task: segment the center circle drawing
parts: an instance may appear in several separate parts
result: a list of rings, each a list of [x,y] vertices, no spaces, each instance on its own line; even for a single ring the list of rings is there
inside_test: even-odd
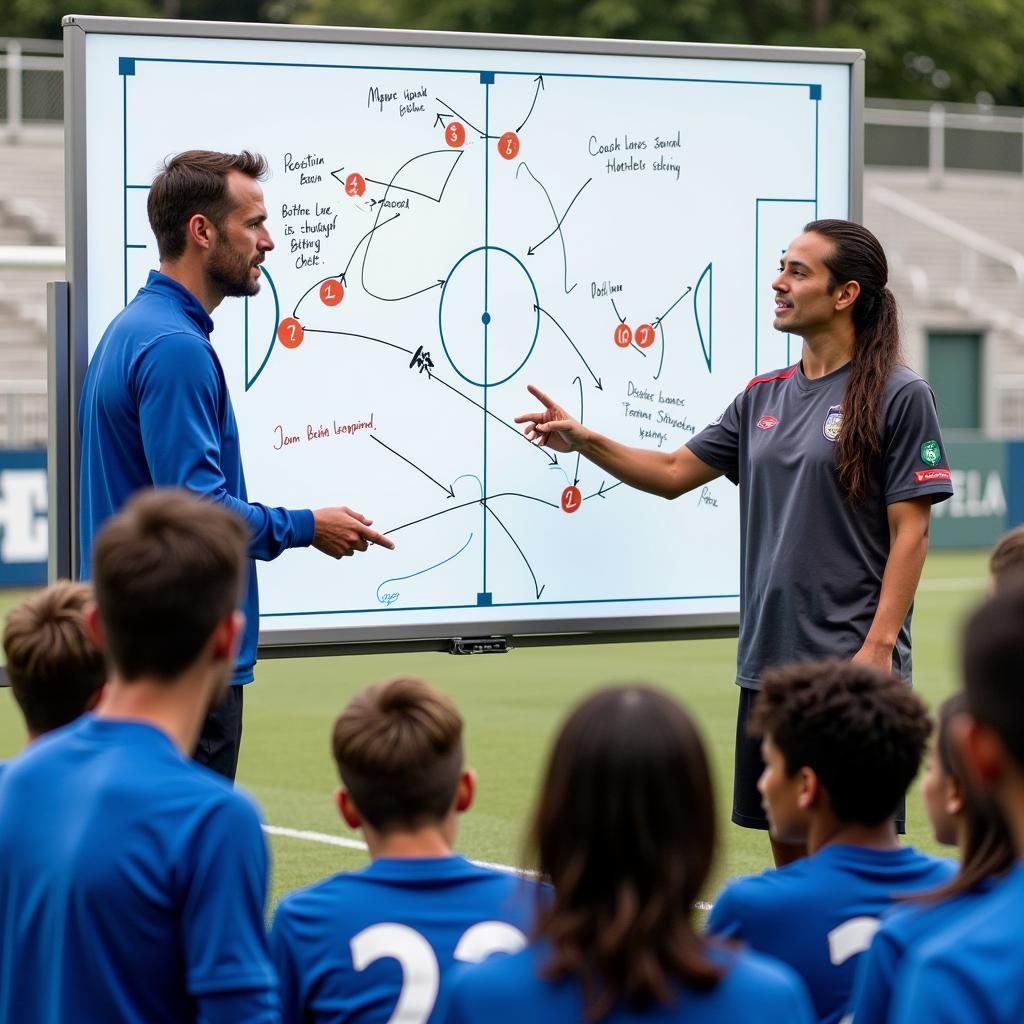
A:
[[[455,372],[466,382],[479,387],[493,387],[509,380],[523,367],[533,351],[539,332],[539,299],[535,284],[525,265],[512,252],[496,246],[482,246],[468,252],[456,262],[442,287],[438,313],[440,338],[446,355]]]

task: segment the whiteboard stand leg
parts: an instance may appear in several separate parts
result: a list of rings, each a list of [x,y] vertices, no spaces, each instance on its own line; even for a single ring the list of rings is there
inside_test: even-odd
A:
[[[74,420],[70,406],[70,288],[66,281],[47,283],[48,369],[47,380],[48,428],[47,454],[49,555],[48,562],[48,582],[63,578],[70,578],[72,569],[73,527],[71,520],[71,431]]]

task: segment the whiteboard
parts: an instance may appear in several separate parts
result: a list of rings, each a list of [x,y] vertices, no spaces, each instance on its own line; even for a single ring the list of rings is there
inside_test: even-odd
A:
[[[629,489],[577,456],[555,455],[528,443],[512,419],[535,406],[525,384],[538,384],[591,427],[629,444],[670,452],[716,418],[752,375],[796,360],[800,342],[773,331],[771,285],[781,253],[807,220],[859,214],[862,53],[152,22],[72,17],[64,23],[68,58],[72,395],[105,328],[159,262],[146,216],[147,187],[166,156],[188,148],[261,151],[272,169],[263,187],[274,242],[257,297],[225,300],[214,314],[213,344],[224,367],[238,421],[249,499],[298,509],[345,503],[371,517],[397,544],[336,562],[309,548],[258,565],[263,646],[502,635],[601,634],[734,628],[738,617],[739,515],[736,489],[724,478],[672,502]]]

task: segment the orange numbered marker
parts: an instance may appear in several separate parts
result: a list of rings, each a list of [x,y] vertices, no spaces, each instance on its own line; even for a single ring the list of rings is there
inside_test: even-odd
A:
[[[655,332],[653,327],[646,323],[639,326],[635,333],[635,342],[638,347],[643,349],[651,346],[655,339]]]
[[[297,348],[302,343],[304,335],[303,327],[299,321],[292,316],[283,320],[278,327],[277,334],[278,339],[286,348],[293,349]]]
[[[616,326],[614,334],[614,340],[616,345],[621,348],[628,348],[632,342],[632,332],[630,327],[626,323],[621,323]]]
[[[514,132],[510,131],[504,133],[500,138],[498,142],[498,152],[505,160],[512,160],[518,155],[520,148],[520,141],[518,135]]]
[[[466,136],[465,129],[462,123],[453,120],[445,129],[445,139],[447,144],[451,147],[456,148],[460,147],[464,144]]]
[[[344,289],[339,281],[331,279],[321,284],[319,292],[320,298],[324,305],[331,307],[338,305],[342,300],[344,296]]]
[[[564,512],[570,514],[576,511],[580,508],[582,501],[581,493],[577,486],[570,485],[563,490],[561,498],[561,507]]]
[[[346,177],[345,190],[347,195],[355,197],[361,197],[366,192],[366,182],[362,175],[355,171]]]

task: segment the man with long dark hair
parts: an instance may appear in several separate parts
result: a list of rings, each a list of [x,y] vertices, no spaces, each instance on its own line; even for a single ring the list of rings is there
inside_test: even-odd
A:
[[[79,413],[81,440],[80,536],[82,575],[88,577],[94,539],[104,522],[136,492],[150,486],[179,486],[221,504],[244,519],[251,533],[250,554],[243,608],[247,620],[230,691],[205,722],[195,754],[196,760],[231,780],[235,777],[242,729],[243,685],[252,682],[260,623],[255,559],[272,560],[289,548],[312,546],[334,558],[366,550],[369,542],[393,549],[393,543],[369,527],[372,521],[346,507],[293,510],[249,502],[242,466],[239,433],[224,372],[210,339],[214,324],[210,315],[224,298],[256,295],[260,287],[261,265],[274,246],[266,225],[267,214],[259,181],[268,173],[265,159],[258,154],[187,151],[169,159],[150,187],[147,210],[162,262],[143,287],[105,331],[87,370]]]
[[[911,677],[910,622],[913,599],[927,551],[931,505],[952,495],[951,481],[930,386],[901,362],[896,300],[887,286],[888,264],[879,242],[866,228],[846,220],[811,221],[783,254],[775,288],[775,329],[803,338],[800,363],[754,378],[716,421],[674,453],[626,447],[585,428],[541,391],[530,389],[546,408],[517,418],[529,437],[560,451],[577,451],[627,484],[671,499],[723,475],[741,487],[741,602],[737,678],[741,690],[738,715],[733,821],[743,827],[767,829],[756,786],[762,767],[758,745],[748,737],[745,723],[764,669],[804,659],[842,657],[898,673],[908,684]],[[777,864],[787,862],[804,851],[771,840]]]

